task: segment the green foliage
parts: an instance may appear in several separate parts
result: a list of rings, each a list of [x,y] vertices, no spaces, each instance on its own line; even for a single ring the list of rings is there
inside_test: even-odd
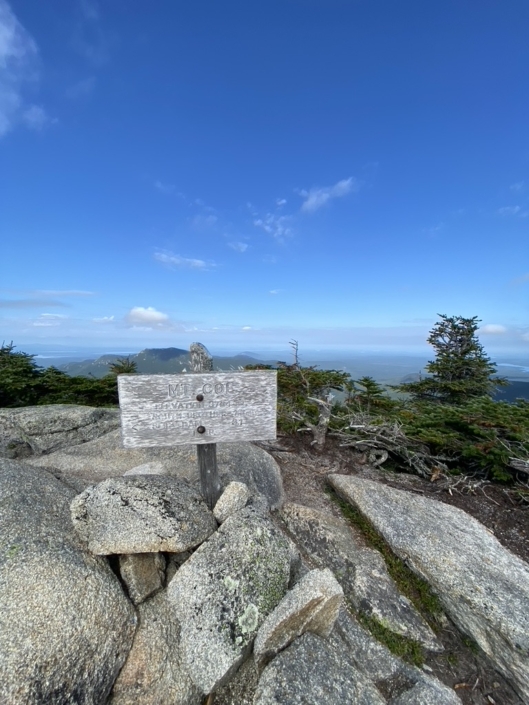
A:
[[[0,407],[19,407],[33,404],[35,397],[35,387],[39,378],[38,368],[34,360],[34,356],[23,352],[15,352],[15,347],[11,341],[10,345],[3,343],[0,349]]]
[[[426,402],[411,403],[401,409],[397,414],[408,437],[426,443],[433,455],[444,455],[452,458],[452,468],[469,473],[476,472],[486,478],[503,482],[512,481],[512,471],[508,470],[507,465],[510,457],[529,458],[529,404],[524,402],[513,404],[493,401],[486,396],[471,399],[457,406]]]
[[[11,408],[32,405],[55,404],[76,404],[94,406],[113,406],[118,404],[117,384],[115,374],[110,374],[101,379],[82,377],[72,377],[54,367],[43,369],[35,363],[34,356],[21,352],[15,352],[15,346],[11,343],[7,345],[3,344],[0,349],[0,407]]]
[[[393,410],[398,407],[398,403],[388,397],[385,388],[369,376],[365,376],[357,380],[348,380],[344,385],[347,395],[344,402],[345,406],[348,410],[357,410],[375,414]],[[356,385],[359,385],[363,388],[358,389]]]
[[[109,364],[109,373],[116,376],[120,374],[137,374],[137,363],[129,358],[131,357],[129,356],[125,358],[119,358],[114,362]]]
[[[277,418],[278,428],[285,433],[293,433],[304,426],[304,419],[316,423],[318,416],[318,406],[310,401],[310,397],[324,398],[333,391],[343,391],[350,378],[348,373],[332,370],[319,370],[316,366],[302,367],[297,362],[290,365],[280,361],[275,368],[269,365],[246,365],[245,370],[265,369],[277,369],[278,375],[278,414]]]
[[[496,370],[496,365],[489,360],[475,335],[478,325],[477,316],[469,319],[458,316],[450,317],[439,313],[442,321],[436,324],[430,333],[428,341],[436,350],[436,360],[427,364],[426,370],[433,375],[415,382],[392,386],[396,391],[409,393],[414,401],[430,401],[448,404],[459,404],[470,398],[486,396],[491,396],[497,387],[509,385],[505,378],[490,378]]]

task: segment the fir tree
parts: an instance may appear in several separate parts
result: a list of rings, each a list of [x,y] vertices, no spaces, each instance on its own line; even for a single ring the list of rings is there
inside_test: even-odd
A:
[[[465,318],[458,316],[450,317],[439,313],[442,321],[436,324],[430,333],[428,341],[436,350],[436,360],[427,364],[426,369],[432,376],[421,380],[390,387],[396,391],[410,393],[413,401],[430,401],[447,404],[461,404],[471,399],[485,396],[492,397],[497,386],[506,386],[510,383],[504,378],[490,376],[496,372],[496,364],[491,362],[485,353],[475,334],[479,321],[477,317]]]

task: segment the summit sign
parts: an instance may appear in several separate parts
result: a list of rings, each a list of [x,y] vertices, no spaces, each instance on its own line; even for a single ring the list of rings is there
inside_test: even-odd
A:
[[[118,375],[118,385],[123,445],[127,448],[244,441],[272,439],[276,437],[277,375],[276,370],[254,370],[245,372],[209,373],[198,373],[171,375]]]

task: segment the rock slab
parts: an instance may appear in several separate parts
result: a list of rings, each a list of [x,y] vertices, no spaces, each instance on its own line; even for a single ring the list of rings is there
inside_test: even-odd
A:
[[[138,606],[139,624],[130,653],[113,687],[109,705],[201,705],[203,701],[202,694],[189,677],[182,658],[180,642],[180,627],[173,617],[172,610],[167,601],[165,591],[161,591]]]
[[[104,559],[90,555],[72,530],[69,508],[74,492],[48,473],[16,461],[0,458],[0,702],[10,704],[94,705],[105,701],[131,647],[136,625],[136,615],[118,580]]]
[[[228,484],[219,498],[213,509],[214,516],[220,525],[232,514],[244,508],[250,496],[250,492],[247,486],[243,483],[234,481]]]
[[[247,656],[260,625],[281,600],[286,592],[290,573],[290,554],[287,541],[270,520],[249,509],[244,509],[228,518],[214,534],[194,552],[178,570],[167,588],[167,597],[181,626],[182,652],[191,678],[205,695],[227,682]]]
[[[329,482],[344,499],[358,508],[369,520],[397,555],[402,559],[421,577],[429,583],[438,596],[448,614],[460,629],[473,638],[524,699],[529,702],[529,565],[503,547],[495,537],[488,532],[482,524],[462,510],[443,503],[354,476],[330,475]]]
[[[258,669],[262,669],[277,653],[285,648],[296,638],[308,631],[327,638],[332,630],[343,599],[343,590],[329,569],[320,570],[316,569],[308,572],[283,599],[266,619],[258,631],[254,646],[254,658]]]
[[[198,493],[187,483],[170,477],[154,475],[145,475],[109,479],[89,488],[74,498],[71,504],[71,514],[74,527],[80,537],[87,542],[89,550],[97,555],[167,552],[180,553],[198,545],[217,529],[216,520]]]
[[[361,546],[344,519],[310,508],[288,502],[280,512],[280,516],[297,545],[320,567],[330,567],[343,589],[346,597],[354,607],[369,616],[375,618],[396,634],[410,638],[422,644],[426,649],[436,652],[443,652],[443,647],[429,626],[407,598],[401,594],[388,572],[382,555],[374,549]]]
[[[32,406],[13,409],[0,409],[0,456],[13,459],[48,454],[66,446],[74,446],[90,441],[120,426],[119,410],[66,404]]]
[[[373,684],[356,668],[347,659],[344,653],[336,649],[325,640],[315,634],[305,633],[282,652],[264,669],[255,693],[254,705],[305,705],[309,704],[326,705],[350,704],[361,705],[386,705],[386,702]]]

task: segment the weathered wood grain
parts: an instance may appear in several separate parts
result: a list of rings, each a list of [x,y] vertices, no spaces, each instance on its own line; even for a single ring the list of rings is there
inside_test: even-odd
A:
[[[172,375],[118,375],[118,386],[121,414],[123,443],[127,448],[189,444],[203,444],[231,441],[276,439],[277,373],[274,369],[242,372],[212,373],[199,373]]]

